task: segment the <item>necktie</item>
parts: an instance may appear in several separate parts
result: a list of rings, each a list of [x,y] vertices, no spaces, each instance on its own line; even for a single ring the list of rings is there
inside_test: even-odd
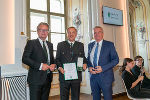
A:
[[[46,58],[48,58],[47,50],[45,45],[43,40],[43,48]]]
[[[70,43],[70,48],[74,47],[73,46],[73,43]]]
[[[46,47],[44,43],[44,40],[43,43],[43,49],[46,56],[47,62],[48,66],[49,65],[48,60],[48,56]],[[50,73],[50,69],[48,69],[47,72],[47,74]]]
[[[70,43],[70,49],[71,51],[70,52],[73,57],[73,51],[72,46],[73,48],[73,43]]]
[[[93,62],[94,68],[97,66],[97,58],[98,48],[99,44],[97,42],[97,45],[95,49],[94,54]]]

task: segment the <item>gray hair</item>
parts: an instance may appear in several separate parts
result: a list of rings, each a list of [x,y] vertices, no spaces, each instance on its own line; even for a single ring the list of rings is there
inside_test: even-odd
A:
[[[38,31],[40,26],[42,25],[46,25],[48,28],[49,31],[49,24],[45,22],[40,22],[37,27],[37,31]]]
[[[103,28],[100,26],[96,26],[92,29],[99,28],[103,31]]]
[[[75,27],[71,26],[72,27],[68,27],[66,31],[68,34],[68,30],[71,28],[74,28],[77,33],[77,29]]]

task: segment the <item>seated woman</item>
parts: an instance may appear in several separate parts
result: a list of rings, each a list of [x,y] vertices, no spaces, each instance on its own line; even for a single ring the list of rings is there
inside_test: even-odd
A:
[[[141,56],[137,56],[134,58],[135,64],[135,65],[132,69],[133,74],[136,75],[137,79],[139,75],[142,74],[143,74],[144,78],[143,82],[142,80],[142,85],[141,86],[142,88],[146,88],[150,89],[150,79],[147,78],[145,74],[146,73],[143,66],[144,66],[143,63],[144,65],[144,61],[142,57]]]
[[[131,69],[135,66],[133,65],[135,65],[133,60],[129,58],[125,58],[123,63],[122,70],[122,77],[124,81],[127,91],[130,96],[134,98],[150,98],[150,90],[148,89],[146,89],[140,88],[141,84],[141,82],[144,78],[144,76],[139,76],[137,80],[136,76],[132,73]]]

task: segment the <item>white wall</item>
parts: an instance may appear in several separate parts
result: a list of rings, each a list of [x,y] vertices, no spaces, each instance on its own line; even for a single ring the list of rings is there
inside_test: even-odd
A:
[[[15,5],[14,4],[14,0],[1,0],[0,3],[0,15],[1,13],[0,22],[0,65],[7,64],[13,64],[14,62],[14,49],[15,43],[14,30],[15,32],[14,27],[15,27],[14,14],[15,10],[14,9]]]

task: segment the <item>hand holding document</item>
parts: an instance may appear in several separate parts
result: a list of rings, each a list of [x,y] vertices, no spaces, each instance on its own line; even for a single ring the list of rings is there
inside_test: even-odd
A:
[[[65,63],[67,64],[63,64],[64,69],[65,71],[64,76],[65,80],[69,80],[78,79],[78,76],[76,67],[76,63]]]

